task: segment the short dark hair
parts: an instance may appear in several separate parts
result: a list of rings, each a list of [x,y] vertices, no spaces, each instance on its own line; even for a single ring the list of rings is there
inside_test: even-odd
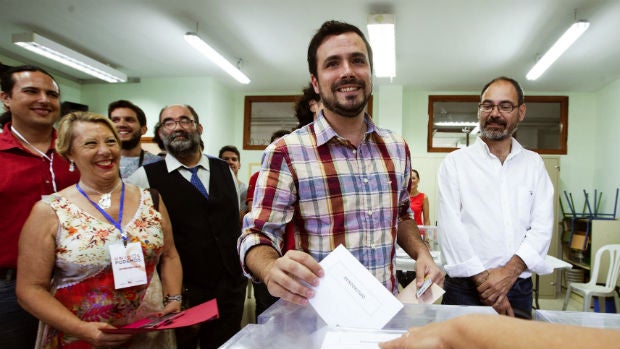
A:
[[[229,151],[234,153],[237,155],[239,162],[240,160],[240,153],[237,147],[233,145],[225,145],[219,150],[219,154],[218,157],[221,158],[224,152]]]
[[[27,71],[30,72],[40,72],[48,76],[58,85],[57,81],[56,81],[52,75],[43,69],[37,66],[31,65],[22,65],[10,68],[3,73],[1,79],[0,83],[2,91],[6,93],[8,96],[12,96],[12,90],[16,82],[13,76],[14,74]]]
[[[308,65],[310,74],[318,78],[317,71],[318,71],[316,54],[319,47],[327,37],[352,32],[360,36],[364,42],[368,52],[368,56],[371,72],[373,71],[373,56],[371,46],[360,29],[353,25],[335,20],[331,20],[325,22],[315,34],[311,40],[308,48],[307,57]]]
[[[165,146],[159,134],[159,130],[160,130],[162,126],[160,122],[157,122],[154,128],[154,131],[153,142],[155,142],[162,151],[166,151]]]
[[[272,142],[280,138],[285,135],[290,133],[291,131],[285,129],[281,129],[274,132],[271,137],[270,142]]]
[[[122,108],[127,108],[132,110],[135,112],[140,125],[141,126],[146,126],[147,124],[146,116],[143,110],[139,107],[131,102],[127,100],[116,100],[118,101],[111,102],[108,107],[108,117],[111,118],[111,114],[115,109]]]
[[[315,92],[313,85],[310,82],[307,87],[302,90],[303,94],[295,103],[295,116],[298,121],[297,129],[314,121],[314,114],[310,108],[310,102],[313,101],[320,102],[320,95]]]
[[[189,105],[185,104],[180,104],[182,105],[188,109],[194,118],[196,123],[196,124],[200,124],[198,115],[194,108]],[[160,111],[159,116],[159,121],[157,122],[161,121],[161,116],[164,110],[165,110],[171,106],[172,105],[166,105],[168,106],[164,106]]]
[[[495,78],[486,84],[483,88],[480,95],[481,99],[483,97],[482,96],[486,91],[489,87],[489,86],[498,81],[505,81],[511,83],[515,89],[517,93],[518,99],[518,105],[520,105],[524,103],[524,94],[523,90],[518,82],[514,79],[505,76],[501,76],[496,78]]]

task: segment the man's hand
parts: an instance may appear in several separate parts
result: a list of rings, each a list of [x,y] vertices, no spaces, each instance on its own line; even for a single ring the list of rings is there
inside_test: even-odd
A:
[[[514,276],[503,267],[488,269],[486,278],[480,283],[476,282],[476,280],[480,280],[480,278],[473,278],[477,285],[477,290],[483,303],[490,305],[496,303],[500,297],[505,297],[513,285],[516,281],[516,277]]]
[[[293,250],[289,250],[285,255],[270,262],[267,266],[263,277],[263,281],[267,287],[270,294],[296,304],[302,305],[307,304],[309,298],[314,297],[314,291],[306,285],[317,286],[319,283],[319,278],[323,277],[324,272],[319,263],[308,254],[301,251]]]
[[[472,277],[473,281],[477,285],[477,289],[480,295],[480,299],[482,303],[488,306],[492,306],[497,313],[501,315],[506,315],[514,317],[514,313],[507,297],[507,293],[502,295],[501,292],[499,295],[492,293],[491,288],[493,287],[489,287],[488,282],[491,275],[491,271],[496,272],[496,269],[492,269],[490,270],[486,270]],[[481,289],[488,293],[485,294],[490,295],[485,298],[482,296]],[[511,284],[508,288],[509,291],[512,286]]]
[[[504,298],[507,302],[507,295],[510,290],[517,280],[519,276],[527,267],[520,257],[515,255],[502,267],[490,269],[473,277],[481,300],[484,304],[491,305],[498,310],[506,311],[506,305],[502,306]],[[512,308],[509,312],[512,313]]]
[[[487,304],[483,302],[486,305],[492,306],[495,311],[500,315],[506,315],[511,317],[515,317],[514,312],[509,301],[507,297],[499,297],[497,301],[495,303],[491,304]]]
[[[419,253],[415,263],[416,275],[416,285],[419,289],[422,285],[426,276],[430,276],[433,282],[439,286],[443,288],[444,275],[439,268],[434,262],[431,256],[428,252],[426,253]]]

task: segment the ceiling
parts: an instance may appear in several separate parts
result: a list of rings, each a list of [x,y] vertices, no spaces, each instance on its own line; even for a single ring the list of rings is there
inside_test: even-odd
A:
[[[312,35],[325,20],[334,19],[356,24],[365,32],[367,14],[394,13],[396,19],[397,78],[392,79],[375,79],[375,84],[395,84],[420,90],[437,91],[478,90],[485,82],[498,75],[509,75],[521,81],[527,91],[594,92],[620,77],[620,0],[388,0],[380,1],[358,0],[174,0],[0,0],[0,54],[20,61],[42,65],[63,76],[84,80],[88,77],[34,55],[12,43],[11,34],[34,31],[108,64],[138,79],[170,77],[213,76],[234,89],[248,93],[263,93],[300,90],[309,79],[306,58],[307,45]],[[590,29],[536,82],[525,81],[525,75],[534,63],[576,18],[591,21]],[[183,39],[183,33],[197,30],[200,36],[207,39],[227,57],[234,61],[241,59],[241,68],[253,81],[248,85],[239,84],[193,50]]]

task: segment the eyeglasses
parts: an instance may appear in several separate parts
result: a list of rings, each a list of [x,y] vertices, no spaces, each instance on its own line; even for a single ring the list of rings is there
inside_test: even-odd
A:
[[[480,112],[487,113],[491,113],[496,106],[498,110],[498,111],[502,113],[511,113],[514,109],[518,107],[520,105],[515,105],[509,102],[502,102],[502,103],[495,105],[496,104],[486,103],[481,103],[479,104],[479,108]]]
[[[175,120],[169,119],[163,122],[162,126],[167,129],[170,130],[174,129],[177,124],[181,126],[183,128],[188,128],[192,126],[195,122],[195,121],[188,118],[181,118],[179,121]]]

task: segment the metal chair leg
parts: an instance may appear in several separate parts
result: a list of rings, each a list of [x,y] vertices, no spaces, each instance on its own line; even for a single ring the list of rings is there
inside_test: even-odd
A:
[[[567,287],[566,295],[564,301],[563,305],[562,310],[566,310],[567,308],[568,303],[572,292],[572,287],[571,289],[570,283]]]

